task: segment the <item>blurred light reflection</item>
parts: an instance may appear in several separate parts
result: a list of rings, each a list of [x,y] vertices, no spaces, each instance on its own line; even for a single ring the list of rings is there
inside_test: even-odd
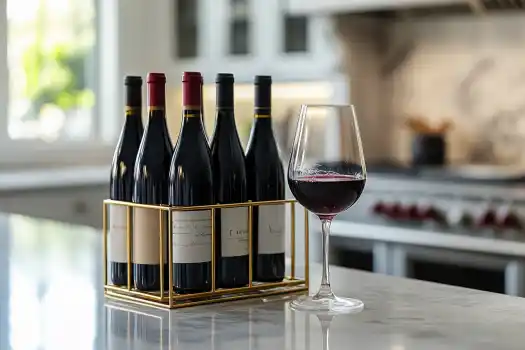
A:
[[[10,264],[9,293],[9,302],[10,348],[28,350],[95,349],[97,322],[97,290],[92,278],[97,275],[78,272],[85,270],[94,271],[97,254],[92,253],[98,248],[94,243],[97,236],[82,235],[78,237],[93,237],[81,241],[61,239],[69,231],[67,225],[50,222],[43,223],[20,217],[12,217],[9,230],[12,240],[8,251]],[[40,263],[32,264],[27,260],[31,256]]]

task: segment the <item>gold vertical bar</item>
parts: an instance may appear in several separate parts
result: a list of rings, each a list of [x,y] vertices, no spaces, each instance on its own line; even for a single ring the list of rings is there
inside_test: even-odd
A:
[[[164,230],[164,212],[162,209],[158,209],[159,213],[159,249],[160,271],[160,302],[164,301],[164,254],[165,256],[164,247],[164,240],[163,236]]]
[[[108,285],[107,276],[107,268],[108,270],[107,263],[108,265],[107,259],[108,261],[107,252],[107,234],[108,236],[107,227],[107,204],[103,202],[103,220],[102,224],[103,228],[103,259],[103,275],[104,285]]]
[[[291,239],[290,237],[291,243],[291,279],[295,279],[295,256],[296,254],[295,245],[295,204],[293,201],[291,204]]]
[[[307,209],[305,207],[304,211],[305,215],[304,222],[305,246],[305,250],[304,255],[305,253],[304,261],[305,259],[305,285],[308,289],[309,287],[309,213]]]
[[[249,258],[249,287],[252,287],[253,283],[253,229],[253,206],[250,202],[248,209],[249,209],[248,214],[248,240],[249,248],[248,252]]]
[[[131,291],[132,279],[131,277],[132,275],[132,247],[131,226],[132,208],[131,206],[126,206],[126,238],[127,260],[127,289]]]
[[[168,212],[168,274],[169,274],[168,278],[169,284],[168,282],[169,294],[169,303],[170,309],[173,305],[173,246],[172,237],[173,233],[172,228],[172,212],[170,209]]]
[[[212,240],[212,248],[211,246],[212,252],[211,270],[212,282],[212,292],[214,292],[216,288],[216,277],[215,273],[216,265],[215,267],[216,261],[216,254],[215,245],[216,240],[215,221],[215,208],[211,208],[211,212]]]

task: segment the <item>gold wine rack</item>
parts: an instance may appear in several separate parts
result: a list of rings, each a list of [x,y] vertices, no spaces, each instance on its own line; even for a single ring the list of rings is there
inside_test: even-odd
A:
[[[308,211],[304,209],[304,261],[297,262],[296,245],[296,200],[283,200],[200,206],[185,207],[179,206],[147,205],[106,199],[103,203],[103,263],[104,293],[106,297],[135,304],[167,309],[171,309],[252,298],[257,298],[308,291],[309,266],[308,222]],[[191,294],[179,294],[174,291],[173,283],[172,213],[179,211],[195,211],[197,210],[210,210],[212,231],[211,287],[210,291]],[[288,265],[290,273],[280,282],[259,282],[253,281],[252,230],[253,208],[267,205],[284,205],[290,207],[290,236],[285,238],[290,240],[290,251],[291,261]],[[235,288],[216,288],[216,280],[215,271],[216,257],[215,244],[216,240],[215,223],[215,213],[217,209],[237,208],[248,207],[248,237],[249,269],[249,282],[247,286]],[[160,251],[160,289],[156,291],[140,291],[134,288],[132,278],[132,244],[133,232],[132,217],[136,208],[150,209],[158,211],[159,229],[158,235]],[[108,223],[111,219],[108,214],[110,206],[125,206],[126,212],[127,286],[116,286],[109,283],[108,278]],[[297,277],[296,272],[298,266],[304,267],[304,277]],[[168,273],[168,286],[164,285],[164,273]],[[167,236],[167,257],[165,257],[164,241]],[[167,272],[163,265],[167,259]]]

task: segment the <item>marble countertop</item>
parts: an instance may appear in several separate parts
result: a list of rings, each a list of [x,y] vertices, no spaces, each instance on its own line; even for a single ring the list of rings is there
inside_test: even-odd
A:
[[[101,236],[99,230],[24,217],[10,215],[0,217],[0,350],[118,349],[226,349],[230,350],[283,349],[297,350],[332,349],[402,350],[465,349],[522,349],[525,342],[525,299],[338,268],[332,268],[333,289],[341,295],[360,298],[365,302],[365,310],[359,314],[339,316],[328,319],[288,310],[289,299],[276,298],[199,307],[170,311],[133,307],[129,305],[105,300],[102,291],[101,264]],[[318,267],[312,266],[312,282],[317,285],[319,277]]]

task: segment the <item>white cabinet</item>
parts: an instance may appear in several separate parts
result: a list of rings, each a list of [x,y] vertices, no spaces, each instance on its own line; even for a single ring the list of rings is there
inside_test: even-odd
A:
[[[23,191],[4,192],[0,193],[0,211],[6,213],[12,213],[25,215],[33,217],[50,219],[70,223],[90,226],[98,228],[102,228],[102,201],[108,197],[108,185],[93,185],[82,187],[69,187]]]

